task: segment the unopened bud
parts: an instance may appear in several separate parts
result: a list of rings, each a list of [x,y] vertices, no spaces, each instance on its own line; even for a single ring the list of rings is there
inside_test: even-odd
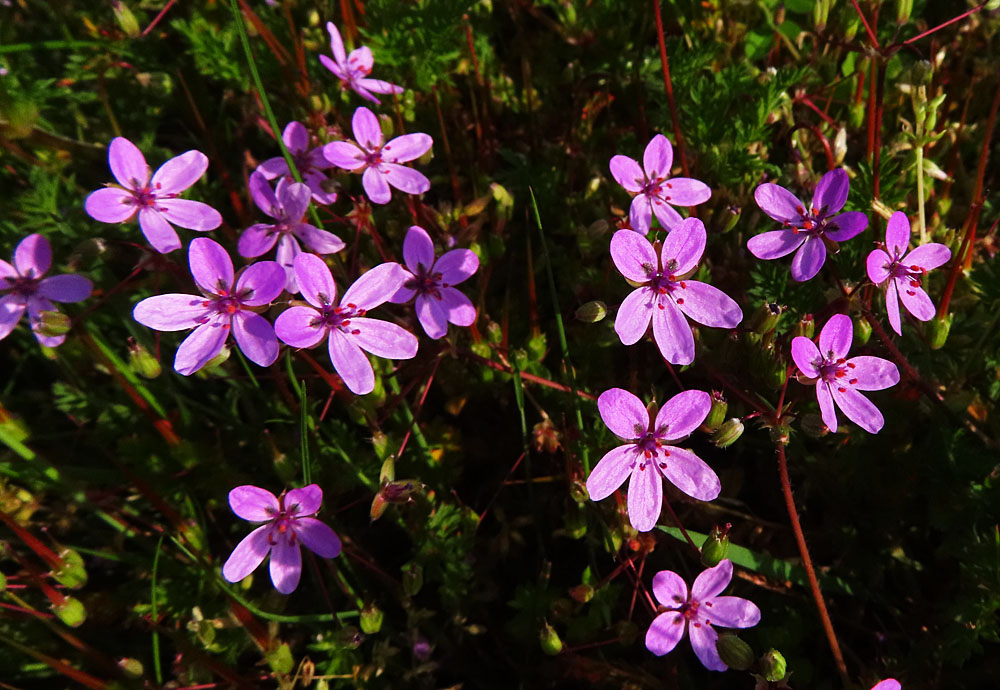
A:
[[[370,508],[370,520],[373,522],[381,518],[388,506],[388,503],[380,491],[375,496]]]
[[[896,0],[896,18],[897,24],[902,25],[909,21],[913,6],[913,0]]]
[[[872,333],[872,327],[868,320],[862,316],[863,317],[858,317],[853,320],[854,341],[856,345],[865,345],[869,340]]]
[[[402,584],[404,592],[411,597],[416,595],[422,587],[423,583],[423,570],[421,564],[414,562],[410,562],[402,567]]]
[[[557,655],[563,651],[563,643],[556,630],[546,621],[540,631],[539,634],[540,645],[542,650],[546,655],[553,656]]]
[[[719,636],[716,646],[720,658],[731,670],[745,671],[750,669],[755,661],[755,654],[750,645],[733,634],[726,633]]]
[[[858,103],[854,103],[849,107],[848,116],[848,120],[852,128],[855,129],[859,128],[864,122],[866,110],[863,101]]]
[[[395,457],[391,455],[385,459],[381,467],[380,472],[379,483],[383,486],[391,482],[395,479],[395,474],[394,467]],[[383,436],[385,435],[380,432],[377,432]]]
[[[719,429],[723,423],[728,409],[728,402],[720,391],[711,391],[711,408],[703,424],[706,431],[715,431]]]
[[[376,634],[381,628],[384,616],[383,612],[373,603],[367,603],[360,612],[360,626],[362,631],[366,634]]]
[[[385,483],[382,487],[379,492],[385,499],[388,503],[401,504],[411,501],[415,495],[423,489],[423,485],[415,480],[399,480]]]
[[[931,349],[937,350],[944,346],[948,337],[953,318],[953,314],[948,314],[943,317],[935,317],[928,321],[926,328]]]
[[[772,649],[762,656],[759,663],[764,676],[767,681],[774,682],[778,682],[784,679],[786,674],[787,666],[785,659],[781,653],[774,649]]]
[[[332,633],[332,642],[334,647],[338,649],[356,649],[361,645],[365,638],[361,631],[356,626],[348,626]]]
[[[787,445],[790,439],[790,430],[789,423],[791,419],[786,417],[786,421],[769,428],[769,432],[772,442],[776,444]]]
[[[919,86],[929,84],[933,73],[933,68],[930,62],[926,60],[919,60],[914,63],[910,69],[909,80],[911,84]]]
[[[578,307],[575,313],[575,318],[580,321],[586,323],[595,323],[603,320],[606,316],[608,311],[605,303],[599,300],[593,300]]]
[[[829,3],[825,0],[817,0],[813,6],[813,17],[815,29],[818,33],[822,33],[826,26],[829,12]]]
[[[131,339],[128,348],[128,363],[131,370],[138,375],[148,379],[153,379],[159,376],[162,372],[162,367],[156,358],[141,344]]]
[[[490,321],[487,326],[487,338],[490,343],[494,345],[498,345],[502,342],[503,334],[500,325],[493,321]]]
[[[813,337],[815,328],[815,322],[812,314],[807,314],[802,317],[796,326],[795,331],[795,336],[799,336],[806,337],[811,339]]]
[[[711,442],[718,448],[726,448],[730,446],[738,440],[744,431],[744,426],[741,420],[737,418],[729,418],[710,438]]]
[[[655,420],[658,415],[659,409],[658,403],[654,400],[652,400],[647,404],[646,409],[650,419]]]
[[[860,27],[860,20],[856,18],[850,21],[844,31],[842,38],[845,42],[852,42]]]
[[[721,212],[724,220],[722,232],[725,233],[731,231],[737,224],[741,216],[741,207],[734,205],[729,205]]]
[[[70,329],[72,324],[70,318],[66,315],[60,312],[51,310],[44,310],[39,313],[40,319],[34,330],[41,335],[49,337],[54,337],[65,335]]]
[[[750,319],[749,330],[755,333],[762,335],[774,330],[780,321],[781,315],[785,311],[785,307],[775,302],[768,302],[758,308]]]
[[[812,413],[803,414],[800,424],[800,429],[807,435],[813,438],[821,438],[830,432],[819,415]]]
[[[713,567],[726,558],[730,543],[728,535],[732,524],[728,523],[723,527],[714,526],[706,538],[701,548],[701,559],[703,564],[707,567]]]
[[[570,588],[569,593],[570,597],[579,603],[587,603],[593,598],[595,589],[591,586],[586,584],[581,584],[574,587]]]
[[[117,22],[123,33],[130,38],[135,38],[139,36],[141,32],[137,19],[130,9],[122,2],[118,0],[111,0],[111,8]]]

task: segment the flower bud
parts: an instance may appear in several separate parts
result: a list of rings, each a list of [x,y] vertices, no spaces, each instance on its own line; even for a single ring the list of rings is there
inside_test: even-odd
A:
[[[909,80],[911,84],[919,86],[929,84],[933,73],[933,68],[930,62],[926,60],[919,60],[914,63],[910,69]]]
[[[744,426],[741,420],[737,418],[730,418],[716,431],[710,437],[711,442],[718,448],[726,448],[730,446],[738,440],[744,431]]]
[[[871,325],[866,318],[862,317],[858,317],[853,320],[854,341],[856,345],[863,345],[867,343],[871,337],[872,329]]]
[[[829,4],[827,0],[817,0],[813,6],[813,15],[814,25],[817,33],[822,33],[826,26],[829,12]]]
[[[787,666],[785,659],[781,653],[774,649],[771,649],[759,659],[760,667],[766,680],[773,682],[777,682],[784,679],[786,674]]]
[[[411,561],[401,568],[402,574],[402,586],[405,593],[409,596],[414,596],[421,590],[423,583],[423,570],[421,565],[415,561]]]
[[[848,43],[852,41],[856,35],[860,27],[860,19],[855,18],[849,22],[843,33],[842,38],[843,41]],[[864,109],[862,105],[862,113]]]
[[[35,329],[39,334],[49,337],[54,337],[66,334],[71,329],[71,321],[69,317],[61,312],[49,310],[44,310],[39,313],[40,320]]]
[[[741,207],[734,205],[730,205],[721,211],[723,222],[721,223],[723,227],[722,232],[726,233],[732,230],[738,222],[741,216]]]
[[[785,307],[775,302],[767,302],[756,310],[750,320],[748,328],[754,333],[762,335],[774,330],[777,326],[784,311]]]
[[[857,129],[863,124],[866,112],[864,103],[862,102],[851,104],[848,113],[848,119],[852,129]]]
[[[332,640],[333,646],[337,649],[355,649],[359,647],[365,639],[363,634],[355,626],[348,626],[342,629],[332,632]]]
[[[802,317],[796,326],[795,331],[795,336],[799,336],[806,337],[811,339],[814,335],[815,326],[815,322],[812,314],[807,314]]]
[[[786,417],[784,422],[769,428],[769,434],[773,443],[777,444],[786,445],[789,443],[790,437],[790,429],[789,424],[793,419]]]
[[[570,588],[569,593],[570,597],[579,603],[587,603],[593,598],[595,590],[592,586],[585,584],[581,584],[574,587]]]
[[[539,634],[540,645],[542,650],[546,655],[553,656],[557,655],[563,651],[563,643],[556,630],[545,620]]]
[[[701,559],[703,564],[707,567],[714,567],[725,558],[730,544],[728,535],[731,524],[727,523],[722,529],[715,525],[706,538],[701,548]]]
[[[111,0],[111,9],[119,26],[127,37],[132,38],[137,38],[141,32],[138,22],[134,14],[124,3],[119,0]]]
[[[498,345],[502,342],[503,334],[500,325],[493,321],[490,321],[487,326],[487,338],[489,342],[494,345]]]
[[[913,0],[896,0],[896,18],[897,24],[902,25],[909,21],[913,6]]]
[[[724,633],[718,637],[716,647],[720,658],[731,670],[746,671],[754,665],[755,657],[752,647],[734,634]]]
[[[937,350],[944,346],[949,334],[953,318],[953,314],[948,314],[943,317],[935,317],[928,321],[926,328],[931,349]]]
[[[137,342],[130,339],[128,347],[128,365],[133,372],[142,377],[148,379],[153,379],[159,376],[162,372],[162,367],[158,361],[144,346]]]
[[[821,438],[830,432],[819,415],[812,413],[803,414],[800,424],[801,431],[812,438]]]
[[[117,664],[124,674],[130,678],[140,678],[143,674],[143,666],[141,662],[135,658],[125,657],[118,660]]]
[[[374,634],[380,631],[383,622],[384,614],[373,602],[369,602],[362,609],[360,613],[360,626],[362,631],[366,634]]]
[[[69,627],[78,627],[83,624],[86,619],[87,614],[84,606],[78,599],[68,596],[64,596],[62,601],[58,604],[53,605],[53,612],[63,623]]]
[[[605,303],[599,300],[592,300],[578,307],[575,313],[575,318],[580,321],[586,323],[595,323],[603,320],[606,316],[608,311]]]
[[[723,423],[728,409],[728,403],[721,391],[711,391],[711,408],[703,424],[704,429],[711,432],[718,430]]]
[[[395,477],[394,464],[396,458],[392,455],[391,455],[385,459],[381,467],[380,472],[379,482],[383,487],[387,484],[394,481]],[[377,432],[383,436],[385,435],[380,432]]]

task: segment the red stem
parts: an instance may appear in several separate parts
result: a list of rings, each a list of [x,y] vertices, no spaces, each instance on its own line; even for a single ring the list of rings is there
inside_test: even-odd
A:
[[[686,149],[679,125],[679,121],[671,81],[659,0],[653,0],[654,11],[663,76],[672,122],[675,140],[679,153],[681,165],[684,176],[690,176],[686,154]]]
[[[866,18],[858,4],[857,0],[851,0],[853,5],[863,24],[868,36],[876,50],[880,47],[876,36],[872,28],[869,24]]]
[[[983,8],[987,3],[984,2],[977,6],[920,34],[903,42],[903,45],[907,45],[935,32],[972,14],[973,14]]]

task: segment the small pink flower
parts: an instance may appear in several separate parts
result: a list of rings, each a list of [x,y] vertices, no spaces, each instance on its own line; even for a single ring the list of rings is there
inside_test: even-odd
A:
[[[334,192],[327,192],[323,185],[329,180],[322,170],[333,166],[326,159],[321,145],[309,150],[309,133],[301,123],[293,121],[287,125],[282,134],[282,138],[304,183],[311,189],[313,202],[323,205],[334,204],[338,195]],[[265,160],[255,170],[269,180],[280,177],[291,183],[295,181],[290,172],[286,160],[282,155]]]
[[[341,540],[330,527],[313,517],[322,504],[322,490],[318,485],[312,484],[276,497],[269,491],[250,485],[237,486],[229,494],[229,503],[234,513],[241,518],[252,522],[265,523],[254,530],[238,544],[224,565],[222,571],[224,578],[231,583],[239,582],[255,570],[270,553],[270,576],[275,587],[281,594],[289,594],[297,588],[301,573],[301,543],[319,556],[326,558],[336,557],[341,552]]]
[[[628,442],[606,453],[587,479],[586,486],[592,500],[599,501],[612,494],[628,479],[629,483],[627,502],[629,519],[633,527],[640,532],[650,531],[656,524],[662,508],[662,478],[666,479],[687,495],[702,501],[711,501],[718,497],[721,487],[718,475],[692,451],[671,445],[692,433],[704,420],[711,408],[711,398],[707,392],[691,390],[677,394],[665,403],[651,423],[649,413],[638,397],[620,388],[613,388],[602,393],[598,400],[599,411],[604,422],[613,433]]]
[[[122,137],[116,137],[109,146],[109,163],[113,174],[121,187],[107,187],[91,193],[85,201],[85,210],[93,219],[107,223],[123,223],[138,214],[139,225],[150,244],[160,253],[167,253],[181,247],[181,243],[172,225],[203,232],[215,229],[222,223],[222,216],[206,203],[178,198],[181,193],[200,179],[207,169],[208,159],[202,152],[191,150],[166,162],[150,177],[150,170],[141,151],[130,141]]]
[[[464,281],[473,275],[479,267],[479,260],[475,253],[467,249],[454,249],[435,259],[433,242],[425,230],[418,226],[411,226],[404,240],[403,253],[406,266],[404,283],[391,299],[391,303],[405,303],[415,298],[415,308],[419,321],[429,337],[436,339],[443,337],[447,332],[449,322],[459,326],[469,326],[475,321],[476,315],[475,307],[467,297],[453,286]]]
[[[403,88],[385,81],[368,77],[372,70],[374,62],[371,50],[365,46],[358,48],[347,54],[339,31],[332,22],[327,22],[327,28],[331,38],[330,42],[333,59],[323,55],[318,56],[321,63],[349,88],[367,100],[378,104],[381,102],[371,93],[386,94],[399,94],[403,92]]]
[[[391,197],[390,185],[408,194],[420,194],[429,190],[430,182],[424,175],[401,164],[417,159],[431,148],[433,141],[429,135],[423,133],[405,134],[385,143],[379,121],[372,111],[365,107],[358,107],[351,120],[355,142],[341,141],[328,143],[324,149],[324,154],[329,161],[340,168],[362,174],[362,185],[371,202],[377,204],[387,204]]]
[[[610,162],[610,169],[615,180],[634,196],[630,209],[630,224],[632,229],[643,234],[649,232],[653,213],[666,231],[673,231],[684,219],[672,206],[693,206],[707,201],[711,196],[711,190],[705,183],[691,178],[670,177],[672,161],[672,147],[670,142],[663,134],[656,134],[645,148],[642,167],[633,159],[623,155],[615,155]]]
[[[761,616],[759,608],[751,601],[735,596],[719,596],[730,583],[733,572],[732,562],[725,558],[717,565],[700,573],[689,591],[684,579],[673,571],[660,571],[654,577],[652,587],[655,598],[666,611],[658,615],[648,629],[645,639],[647,649],[659,656],[672,651],[688,630],[694,653],[708,670],[725,671],[728,667],[721,659],[716,648],[718,637],[715,626],[727,628],[747,628],[757,625]]]
[[[927,321],[934,317],[936,310],[928,295],[922,288],[923,278],[928,271],[941,266],[950,260],[951,252],[945,245],[937,243],[927,243],[907,252],[910,238],[910,223],[904,212],[895,212],[887,223],[885,249],[875,249],[869,255],[866,262],[867,274],[873,283],[884,285],[886,289],[885,298],[889,322],[896,333],[901,336],[901,325],[899,302],[918,320]]]

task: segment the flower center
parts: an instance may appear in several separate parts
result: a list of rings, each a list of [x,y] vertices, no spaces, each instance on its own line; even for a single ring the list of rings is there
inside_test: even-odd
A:
[[[342,333],[356,335],[360,334],[360,329],[352,326],[351,318],[362,317],[366,314],[366,310],[358,308],[355,304],[349,303],[345,305],[334,307],[331,305],[324,307],[314,325],[323,325],[328,329],[339,328]]]
[[[908,266],[902,264],[898,258],[886,266],[891,278],[898,279],[909,285],[910,288],[921,288],[923,277],[926,273],[926,270],[920,266],[915,264]],[[906,289],[907,293],[911,295],[915,294],[915,290],[911,289]]]
[[[670,201],[672,187],[671,183],[662,176],[657,176],[646,181],[642,187],[641,194],[651,197],[658,201]]]
[[[420,263],[413,278],[409,279],[404,283],[404,287],[416,291],[419,295],[432,296],[440,301],[442,297],[439,289],[449,287],[448,284],[444,283],[440,272],[433,272]]]
[[[795,234],[806,234],[812,236],[822,236],[827,228],[826,215],[826,208],[819,208],[811,207],[808,212],[801,205],[795,208],[800,216],[799,221],[786,221],[785,226],[791,228]]]
[[[845,358],[834,358],[833,352],[828,352],[825,360],[818,365],[821,379],[829,384],[836,385],[840,392],[845,392],[844,382],[853,385],[858,384],[858,380],[854,375],[855,364],[851,362],[847,362]]]
[[[381,147],[377,147],[367,153],[365,157],[365,162],[368,167],[375,167],[381,164],[382,160]]]
[[[37,290],[41,279],[32,277],[32,275],[3,279],[7,282],[7,287],[2,289],[13,291],[12,292],[26,297],[34,294]],[[33,268],[29,270],[33,274]]]
[[[686,602],[680,607],[679,611],[687,621],[693,618],[697,618],[700,604],[697,600],[691,600]]]
[[[140,208],[155,208],[156,202],[160,195],[148,186],[144,186],[141,190],[131,190],[132,196],[132,204]]]

